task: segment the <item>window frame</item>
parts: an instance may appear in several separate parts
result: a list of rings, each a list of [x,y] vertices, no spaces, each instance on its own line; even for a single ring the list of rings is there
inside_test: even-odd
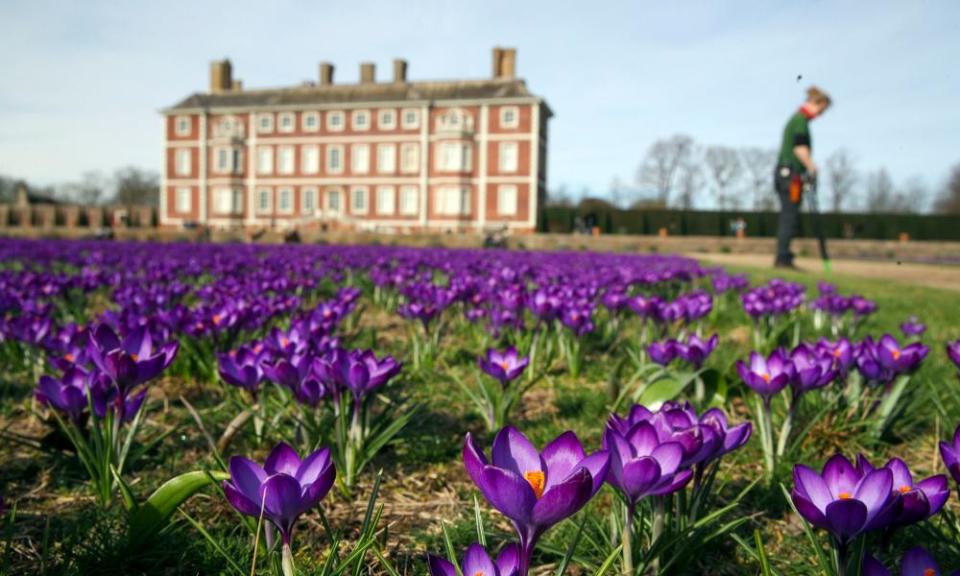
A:
[[[319,193],[318,187],[310,186],[300,188],[300,214],[311,215],[317,214]],[[312,207],[308,207],[307,198],[312,196],[312,202],[311,200]]]
[[[397,210],[397,190],[395,186],[391,185],[382,185],[376,187],[376,213],[379,215],[387,215],[392,216],[396,214]],[[388,203],[381,202],[386,198],[390,199]]]
[[[192,159],[192,149],[189,148],[182,147],[175,149],[174,168],[175,175],[180,176],[191,176],[193,172]]]
[[[471,189],[467,186],[441,186],[437,188],[437,194],[435,198],[434,209],[435,213],[441,216],[462,217],[471,215]],[[459,194],[458,203],[459,211],[447,211],[447,205],[448,195],[455,192]]]
[[[276,156],[276,166],[275,164],[276,173],[280,175],[292,175],[296,173],[296,150],[294,146],[290,145],[282,145],[277,147]],[[289,160],[289,166],[285,168],[284,163],[285,158]]]
[[[316,144],[307,144],[300,147],[300,163],[301,173],[313,175],[314,174],[318,174],[320,170],[320,146]],[[312,152],[314,162],[308,162],[308,153]]]
[[[404,142],[400,144],[399,155],[400,173],[405,174],[417,174],[420,170],[420,146],[418,142]],[[405,160],[407,156],[405,153],[406,150],[413,150],[413,161],[411,166],[406,165]]]
[[[262,112],[257,114],[256,119],[256,129],[258,134],[270,134],[274,132],[275,126],[274,113],[264,113]],[[268,120],[265,125],[264,120]]]
[[[346,120],[344,111],[340,110],[327,111],[326,127],[328,131],[335,132],[344,132]],[[332,118],[336,118],[339,120],[335,123]]]
[[[514,184],[502,184],[497,186],[497,213],[499,216],[510,217],[514,217],[518,215],[519,203],[519,187]],[[508,210],[504,210],[504,193],[512,189],[513,199],[512,207]]]
[[[502,106],[499,111],[499,127],[503,129],[515,129],[519,127],[519,106]],[[509,122],[505,120],[505,117],[508,112],[512,112],[513,116],[513,120]]]
[[[435,168],[438,172],[470,172],[472,169],[472,147],[469,142],[457,140],[439,142],[439,148],[436,161]],[[459,167],[449,167],[446,162],[449,158],[447,150],[454,147],[459,148]]]
[[[296,114],[293,112],[282,112],[277,115],[277,124],[276,128],[278,133],[292,133],[296,131]],[[284,127],[284,120],[286,120],[289,119],[289,127]]]
[[[176,187],[175,192],[174,209],[176,214],[188,214],[192,212],[193,206],[193,189],[190,187]]]
[[[370,145],[366,143],[351,144],[351,157],[350,166],[351,174],[358,174],[365,175],[370,173]],[[365,157],[365,166],[362,167],[363,169],[358,168],[359,157]],[[363,156],[357,153],[360,149],[365,150]]]
[[[284,215],[293,215],[296,207],[293,187],[289,186],[284,186],[277,189],[276,210],[277,214]],[[285,197],[289,200],[289,207],[285,208],[283,206],[283,201]]]
[[[324,210],[337,215],[343,214],[343,190],[339,187],[335,187],[331,188],[327,188],[324,195]],[[332,207],[330,200],[335,197],[337,200],[337,207]]]
[[[402,216],[416,216],[420,211],[420,199],[419,190],[416,185],[401,185],[398,190],[398,214]],[[412,193],[413,200],[412,205],[409,210],[405,210],[405,206],[404,199],[406,195]]]
[[[395,130],[397,126],[397,122],[396,109],[390,108],[385,109],[379,109],[377,112],[377,126],[378,130]],[[389,123],[385,122],[384,119],[388,113],[392,119]]]
[[[320,115],[318,111],[306,111],[301,114],[301,128],[303,132],[315,133],[320,131]],[[307,124],[307,120],[312,118],[314,121],[314,126],[310,128]]]
[[[274,174],[275,167],[275,158],[274,147],[269,145],[257,146],[256,175],[270,175]],[[265,158],[269,158],[269,162],[264,161]]]
[[[179,115],[174,117],[174,135],[181,137],[189,137],[192,133],[192,118],[188,115]],[[181,128],[181,123],[185,123],[185,128]]]
[[[350,214],[365,215],[369,213],[369,188],[366,186],[354,186],[350,188]],[[363,198],[363,205],[362,209],[357,209],[357,198]]]
[[[257,189],[256,193],[255,214],[273,214],[274,210],[273,199],[273,189],[268,187],[261,187]],[[262,199],[267,198],[266,208],[263,207]]]
[[[416,108],[406,108],[401,110],[401,126],[405,129],[416,129],[420,127],[420,110]],[[408,123],[406,115],[409,113],[414,113],[414,120]]]
[[[389,142],[391,143],[381,143],[377,144],[377,174],[395,174],[397,171],[397,148],[396,143]],[[383,162],[385,155],[389,160],[389,166],[385,167]],[[386,150],[390,150],[389,155],[385,154]]]
[[[366,109],[361,109],[351,111],[351,129],[356,132],[365,131],[369,131],[371,127],[371,117],[370,110]],[[360,117],[365,117],[365,125],[359,125],[357,119]]]
[[[341,144],[336,144],[326,146],[325,160],[326,172],[329,174],[342,174],[344,171],[345,161],[344,163],[345,147]],[[337,152],[338,166],[332,167],[331,158],[334,152]]]
[[[519,142],[515,141],[501,141],[498,146],[498,157],[497,161],[499,173],[512,174],[519,172],[519,155],[520,149]],[[509,149],[513,148],[512,166],[505,166],[504,158],[506,158],[505,150]]]

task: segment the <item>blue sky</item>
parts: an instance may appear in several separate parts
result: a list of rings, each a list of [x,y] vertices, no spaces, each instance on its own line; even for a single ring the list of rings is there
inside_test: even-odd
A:
[[[813,81],[833,94],[836,106],[814,125],[815,156],[821,158],[841,145],[854,153],[863,171],[886,165],[897,181],[920,175],[930,187],[940,186],[950,165],[960,160],[960,76],[955,59],[960,52],[960,1],[763,2],[511,2],[507,1],[277,2],[59,2],[6,0],[0,8],[0,172],[52,184],[78,179],[85,170],[109,171],[129,163],[159,171],[162,145],[160,109],[207,85],[208,61],[228,55],[247,87],[280,86],[315,78],[320,59],[337,63],[336,81],[356,81],[360,60],[375,60],[380,77],[387,78],[392,57],[407,58],[412,79],[483,77],[490,73],[490,48],[496,44],[518,47],[518,72],[556,111],[551,125],[549,185],[606,192],[614,176],[630,182],[647,147],[655,138],[685,131],[701,143],[774,147],[785,119],[800,102],[804,87]]]

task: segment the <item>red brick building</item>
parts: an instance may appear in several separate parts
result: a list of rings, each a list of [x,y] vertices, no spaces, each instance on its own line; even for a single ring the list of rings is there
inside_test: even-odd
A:
[[[362,63],[359,84],[335,84],[332,64],[320,63],[318,81],[288,88],[246,89],[233,77],[229,59],[211,63],[210,92],[194,94],[165,111],[165,156],[160,204],[160,225],[181,226],[192,223],[221,227],[275,227],[324,226],[394,231],[413,230],[486,230],[505,226],[515,232],[533,232],[546,189],[547,123],[552,114],[544,100],[528,91],[524,80],[515,77],[516,50],[494,48],[492,78],[479,80],[408,81],[406,61],[394,60],[391,80],[377,81],[373,63]]]

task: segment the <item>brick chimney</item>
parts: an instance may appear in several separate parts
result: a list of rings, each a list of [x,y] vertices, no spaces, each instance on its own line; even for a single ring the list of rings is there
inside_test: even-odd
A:
[[[210,62],[210,93],[216,93],[229,91],[233,88],[232,71],[232,67],[229,59]]]
[[[322,86],[328,86],[333,84],[334,66],[331,62],[321,62],[319,66],[319,84]]]
[[[511,48],[494,47],[493,52],[493,79],[513,79],[516,75],[516,48]]]
[[[394,83],[407,83],[407,72],[408,64],[406,60],[402,59],[393,59],[393,79]]]
[[[360,64],[360,84],[370,84],[375,83],[375,64],[371,62],[364,62]]]

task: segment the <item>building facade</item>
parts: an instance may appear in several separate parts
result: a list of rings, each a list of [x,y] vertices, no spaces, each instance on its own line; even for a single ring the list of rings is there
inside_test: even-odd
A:
[[[524,81],[515,77],[516,52],[512,49],[494,48],[492,78],[479,80],[409,82],[406,61],[394,60],[392,79],[379,82],[372,63],[362,63],[359,84],[335,84],[332,64],[320,63],[318,81],[287,88],[249,90],[233,79],[229,60],[211,63],[210,92],[194,94],[163,112],[165,121],[164,164],[160,203],[160,224],[166,226],[205,225],[218,228],[249,227],[325,227],[391,231],[480,231],[506,228],[516,232],[533,232],[546,191],[547,123],[552,114],[544,100],[528,91]]]

